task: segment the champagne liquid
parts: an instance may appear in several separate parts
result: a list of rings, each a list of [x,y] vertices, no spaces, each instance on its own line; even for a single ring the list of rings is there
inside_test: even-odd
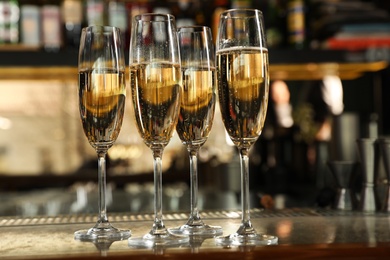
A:
[[[135,113],[138,130],[146,145],[151,148],[156,147],[165,147],[171,139],[176,126],[179,112],[181,84],[180,66],[167,63],[153,63],[149,64],[139,64],[130,67],[130,82]]]
[[[234,144],[239,147],[250,147],[257,139],[260,135],[265,121],[268,103],[269,82],[268,57],[268,52],[266,49],[254,48],[231,48],[218,51],[217,53],[218,75],[218,87],[219,99],[222,117],[225,127]]]
[[[84,131],[91,145],[96,149],[107,149],[112,146],[119,134],[122,124],[125,105],[125,81],[124,72],[104,70],[90,70],[79,72],[79,107]]]
[[[215,69],[211,70],[196,70],[188,69],[182,71],[183,86],[183,90],[181,98],[181,104],[179,118],[176,130],[180,138],[185,145],[196,146],[202,146],[208,137],[211,129],[214,115],[215,103],[214,83],[215,81]]]

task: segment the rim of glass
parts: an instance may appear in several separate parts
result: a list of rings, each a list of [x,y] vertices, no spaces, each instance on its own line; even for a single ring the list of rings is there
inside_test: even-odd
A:
[[[258,15],[263,16],[263,15],[262,11],[258,9],[244,8],[233,8],[235,9],[230,9],[223,11],[220,15],[221,17],[224,16],[226,17],[228,13],[231,14],[235,13],[239,14],[243,14],[245,13],[249,14],[252,12],[254,17],[255,16]],[[232,19],[237,18],[242,18],[242,16],[232,15],[228,18]]]
[[[208,26],[202,25],[188,25],[184,26],[181,26],[177,28],[178,31],[186,29],[194,29],[194,31],[199,31],[210,30],[212,29]]]
[[[170,20],[175,20],[175,18],[172,14],[156,13],[142,13],[144,14],[139,14],[134,16],[134,20],[138,22],[138,21],[149,22],[160,22]],[[165,18],[162,20],[150,20],[144,19],[148,17],[160,17]]]
[[[115,31],[119,31],[121,30],[117,27],[105,25],[92,25],[85,27],[81,30],[85,32],[87,31],[98,32],[98,31],[107,32]]]

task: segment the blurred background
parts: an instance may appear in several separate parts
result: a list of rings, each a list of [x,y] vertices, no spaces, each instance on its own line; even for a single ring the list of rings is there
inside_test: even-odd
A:
[[[250,187],[252,207],[280,208],[293,207],[332,207],[337,187],[326,163],[331,160],[358,161],[355,139],[365,137],[376,138],[390,136],[390,71],[387,64],[390,60],[390,5],[387,1],[339,0],[161,0],[157,1],[105,0],[1,0],[0,5],[0,195],[3,201],[0,206],[0,215],[21,215],[26,216],[97,212],[97,164],[95,152],[84,136],[78,112],[77,79],[77,54],[81,27],[94,24],[106,24],[121,27],[126,44],[130,35],[131,17],[139,13],[152,12],[172,13],[176,16],[178,26],[195,24],[211,26],[215,37],[220,13],[229,8],[257,8],[263,11],[269,50],[271,81],[268,115],[263,133],[251,151]],[[151,153],[140,138],[135,127],[129,89],[126,114],[119,138],[108,154],[108,212],[151,212],[153,208],[153,169]],[[240,209],[240,179],[238,154],[226,135],[217,105],[214,125],[210,137],[200,152],[199,179],[200,209]],[[165,150],[163,161],[164,211],[187,211],[189,207],[189,165],[187,152],[176,135]],[[376,182],[379,197],[388,183],[382,168],[379,164]],[[362,182],[358,169],[354,175],[352,187],[358,194]]]

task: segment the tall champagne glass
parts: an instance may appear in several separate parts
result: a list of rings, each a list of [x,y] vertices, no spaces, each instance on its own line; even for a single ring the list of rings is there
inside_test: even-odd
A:
[[[255,9],[234,9],[223,12],[220,16],[216,48],[218,92],[223,123],[228,134],[239,152],[241,169],[241,193],[242,215],[241,225],[235,233],[225,237],[218,237],[216,242],[243,245],[272,244],[277,243],[277,237],[270,235],[257,233],[252,224],[250,218],[249,191],[249,159],[248,154],[249,150],[261,134],[266,116],[269,90],[269,75],[268,52],[264,35],[263,18],[262,13]]]
[[[109,148],[113,145],[117,138],[121,128],[125,105],[126,86],[125,85],[125,64],[123,47],[120,35],[120,30],[114,27],[102,26],[85,27],[82,31],[79,52],[79,61],[78,65],[79,81],[79,107],[82,124],[85,134],[92,147],[96,150],[98,158],[98,172],[99,212],[97,223],[91,229],[76,231],[74,235],[77,240],[120,240],[128,238],[131,234],[130,230],[120,230],[112,226],[108,220],[106,208],[106,155]]]
[[[169,229],[171,233],[178,234],[208,236],[222,235],[222,228],[218,226],[205,225],[200,216],[198,208],[198,182],[197,159],[199,150],[206,141],[209,135],[212,126],[214,115],[216,95],[215,87],[215,60],[214,45],[210,27],[201,26],[179,27],[178,32],[181,60],[181,65],[183,85],[179,118],[176,130],[183,144],[186,146],[189,153],[190,165],[190,189],[191,193],[190,198],[190,215],[186,224],[175,228]]]
[[[170,234],[163,223],[162,204],[162,158],[164,149],[169,142],[174,132],[178,120],[182,80],[180,68],[180,55],[175,20],[174,16],[167,14],[156,14],[151,13],[133,16],[129,55],[130,81],[137,128],[144,142],[152,151],[154,162],[154,212],[155,216],[153,226],[149,233],[140,238],[129,239],[129,246],[151,247],[156,244],[163,245],[181,244],[189,241],[188,236],[177,236]]]

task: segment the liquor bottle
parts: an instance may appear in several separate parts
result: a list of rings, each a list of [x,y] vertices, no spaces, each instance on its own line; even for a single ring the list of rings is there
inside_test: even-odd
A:
[[[305,6],[303,0],[289,0],[287,4],[287,22],[288,42],[291,47],[297,49],[303,49],[305,46],[306,35],[305,32]]]
[[[19,43],[19,25],[20,13],[19,4],[17,0],[4,0],[0,2],[0,43],[8,43],[6,44],[15,43]]]
[[[265,8],[264,16],[266,27],[267,46],[270,48],[276,48],[280,47],[284,44],[285,40],[285,26],[286,20],[285,13],[280,2],[282,1],[274,0],[270,0]]]
[[[127,49],[127,45],[130,39],[129,37],[130,35],[129,28],[128,15],[125,3],[121,1],[115,0],[110,0],[108,3],[107,13],[108,25],[116,27],[120,29],[122,38],[124,43],[125,43],[125,48]]]
[[[87,24],[88,26],[95,25],[104,25],[105,21],[104,13],[105,9],[105,5],[103,0],[87,0],[86,3],[86,16]]]
[[[108,24],[111,26],[118,27],[122,32],[123,34],[128,28],[127,13],[125,3],[116,0],[112,0],[108,2]]]
[[[192,2],[189,0],[179,0],[176,2],[172,2],[171,10],[176,19],[176,23],[177,27],[186,26],[191,26],[196,24],[194,10]]]
[[[83,5],[82,1],[78,0],[63,0],[61,5],[61,9],[63,24],[64,39],[64,43],[67,49],[76,49],[79,47],[81,31],[82,30],[84,17],[83,12]]]
[[[128,20],[128,28],[131,28],[131,24],[132,20],[133,17],[139,14],[152,12],[152,7],[149,2],[149,0],[140,0],[136,1],[130,1],[126,2],[126,7],[129,19]]]
[[[251,1],[249,0],[232,0],[231,3],[231,8],[236,9],[246,8],[250,8],[251,6]]]
[[[28,3],[20,6],[21,17],[20,18],[20,39],[21,43],[27,46],[34,47],[40,47],[41,43],[41,29],[40,10],[40,6]]]
[[[171,13],[171,10],[169,5],[167,1],[169,0],[158,0],[160,1],[155,1],[153,4],[152,12],[155,13],[165,13],[167,14]]]
[[[196,25],[205,25],[207,20],[206,16],[209,16],[208,11],[205,11],[205,9],[208,9],[210,5],[209,4],[209,3],[202,1],[193,1],[194,14],[195,22]]]
[[[42,5],[41,10],[42,34],[42,42],[43,46],[46,51],[59,51],[62,46],[62,27],[61,12],[59,2],[47,1]]]
[[[229,0],[215,0],[214,3],[214,11],[211,16],[211,27],[214,41],[215,40],[217,39],[219,21],[221,13],[229,8],[230,8],[230,4]]]

